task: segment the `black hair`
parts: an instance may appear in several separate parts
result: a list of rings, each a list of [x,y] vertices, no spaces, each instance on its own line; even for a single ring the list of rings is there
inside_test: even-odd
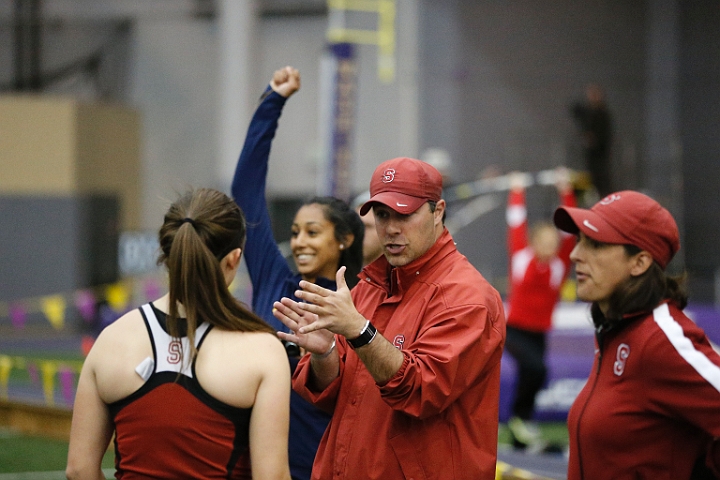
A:
[[[609,299],[607,312],[603,315],[596,303],[591,306],[591,313],[596,327],[602,324],[610,328],[620,323],[625,315],[651,311],[664,299],[668,299],[682,309],[687,305],[688,299],[685,286],[686,280],[686,273],[679,276],[669,276],[657,262],[653,261],[651,265],[642,275],[632,276],[616,287]],[[630,257],[640,253],[642,249],[634,245],[623,245],[626,255]]]
[[[357,276],[362,268],[363,264],[363,251],[364,225],[358,213],[342,200],[329,196],[316,196],[306,201],[303,205],[309,205],[316,204],[322,207],[326,219],[334,225],[334,233],[335,239],[342,243],[348,235],[353,235],[354,239],[352,243],[342,250],[340,254],[339,262],[336,268],[346,266],[345,279],[349,288],[355,287],[359,280]]]

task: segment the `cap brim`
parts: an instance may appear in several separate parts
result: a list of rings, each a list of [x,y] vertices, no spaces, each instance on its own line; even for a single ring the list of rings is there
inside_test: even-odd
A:
[[[373,204],[378,203],[385,205],[395,211],[402,214],[410,214],[414,212],[427,201],[427,199],[415,197],[396,192],[382,192],[373,196],[366,202],[362,206],[359,211],[360,215],[364,215],[369,211]]]
[[[629,240],[622,235],[599,215],[591,210],[572,207],[560,207],[554,212],[553,221],[556,227],[561,230],[576,235],[581,232],[593,240],[604,243],[617,244],[627,244]]]

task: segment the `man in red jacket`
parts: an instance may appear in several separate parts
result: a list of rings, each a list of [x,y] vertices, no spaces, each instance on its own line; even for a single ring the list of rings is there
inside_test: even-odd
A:
[[[570,270],[570,254],[575,244],[574,236],[564,233],[562,238],[553,224],[544,222],[535,224],[528,235],[528,226],[524,178],[523,174],[514,173],[510,175],[510,190],[507,209],[509,269],[509,286],[506,349],[517,362],[517,378],[511,417],[508,424],[515,448],[543,448],[539,432],[532,419],[535,407],[535,398],[546,380],[547,370],[545,362],[546,336],[551,327],[552,314],[558,301],[560,289]],[[576,203],[567,169],[557,168],[556,173],[556,186],[563,206],[575,207]]]
[[[312,352],[301,360],[293,379],[293,388],[312,403],[334,414],[321,443],[313,468],[312,479],[465,479],[490,480],[495,478],[499,400],[500,361],[505,337],[505,321],[500,295],[458,251],[443,222],[445,210],[440,172],[425,162],[408,158],[396,158],[380,164],[373,174],[370,187],[371,198],[361,207],[361,214],[372,208],[384,254],[361,272],[361,282],[350,292],[345,284],[343,267],[338,271],[336,292],[302,281],[298,295],[305,303],[285,299],[275,304],[276,316],[295,333],[278,335]]]

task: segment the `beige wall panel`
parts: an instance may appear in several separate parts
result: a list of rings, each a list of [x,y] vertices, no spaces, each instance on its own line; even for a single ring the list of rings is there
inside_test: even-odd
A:
[[[142,190],[140,175],[140,124],[138,111],[119,105],[86,104],[70,98],[22,95],[0,96],[0,195],[73,195],[93,193],[118,195],[121,203],[121,230],[140,229]]]
[[[140,228],[142,196],[142,187],[140,171],[140,134],[138,113],[134,110],[115,105],[79,104],[77,120],[78,124],[77,170],[79,191],[83,193],[115,193],[121,198],[121,229],[126,230],[135,230]]]
[[[60,98],[17,95],[0,96],[0,194],[70,194],[76,190],[75,160],[76,154],[75,148],[76,141],[75,104],[73,100]]]

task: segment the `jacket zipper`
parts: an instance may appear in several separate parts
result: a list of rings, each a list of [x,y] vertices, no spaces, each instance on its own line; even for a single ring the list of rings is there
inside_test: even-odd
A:
[[[598,343],[598,356],[596,374],[592,387],[583,406],[578,418],[576,433],[578,462],[580,473],[580,479],[584,480],[584,472],[580,444],[580,431],[581,421],[585,411],[591,399],[598,382],[602,359],[602,353],[603,339],[601,334],[602,332],[602,327],[599,327],[596,336]]]

